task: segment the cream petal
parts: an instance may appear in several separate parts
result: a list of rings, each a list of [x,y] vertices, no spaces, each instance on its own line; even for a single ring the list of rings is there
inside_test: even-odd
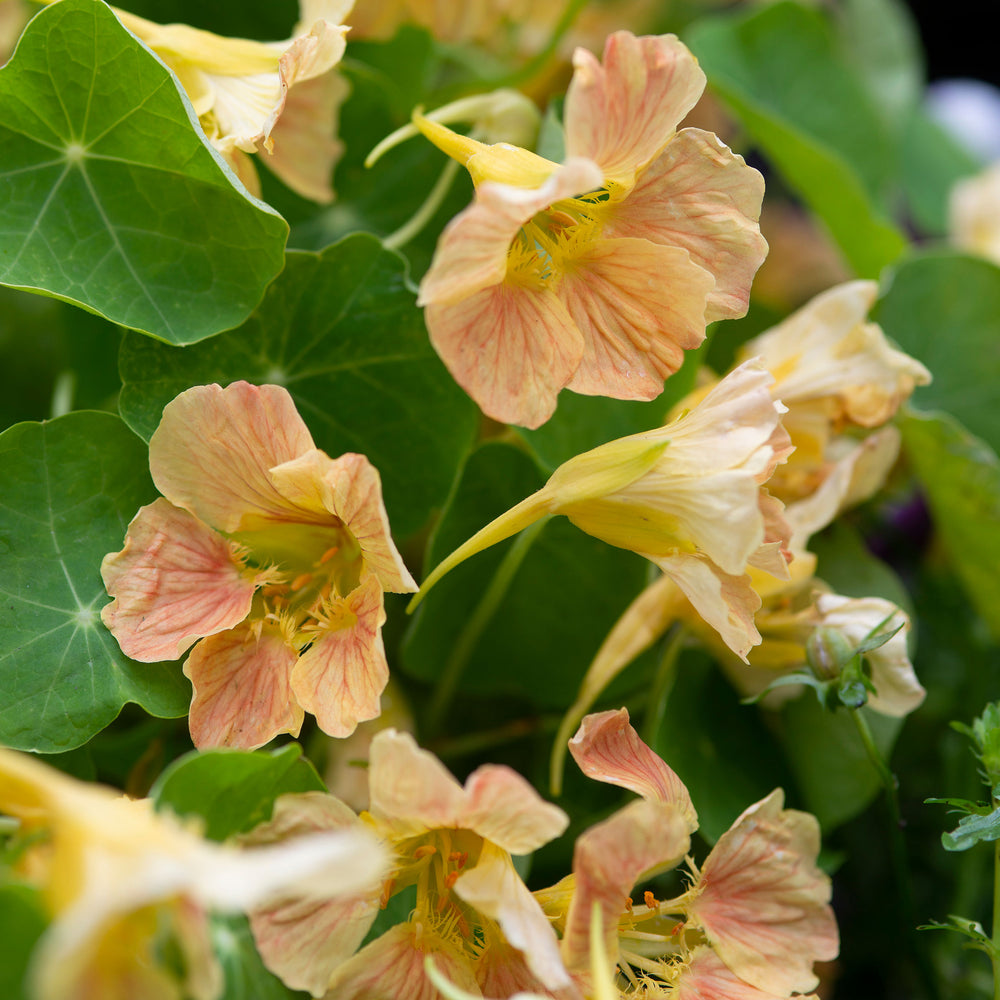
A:
[[[603,176],[595,164],[584,159],[570,159],[537,188],[525,188],[499,183],[484,183],[478,187],[474,203],[449,222],[440,238],[430,268],[421,282],[418,306],[453,305],[474,294],[504,281],[507,271],[509,249],[520,228],[536,214],[561,199],[570,198],[601,186]]]
[[[738,978],[711,949],[701,946],[692,951],[690,960],[676,980],[672,1000],[773,1000],[784,999],[786,995],[761,990]],[[817,1000],[815,995],[800,1000]]]
[[[436,968],[446,980],[475,997],[481,996],[470,962],[451,948],[444,940],[410,922],[398,924],[366,946],[337,970],[331,980],[325,1000],[418,1000],[444,1000],[427,976],[424,964],[426,956],[431,955]]]
[[[301,655],[291,671],[290,684],[293,697],[304,710],[314,715],[321,729],[329,735],[340,738],[351,735],[360,722],[377,717],[380,711],[380,698],[389,676],[381,634],[381,627],[385,620],[381,587],[374,576],[367,575],[355,590],[345,598],[333,600],[338,609],[336,625],[317,633],[310,648]]]
[[[377,734],[372,741],[369,763],[370,812],[379,821],[391,826],[401,837],[439,827],[457,827],[467,804],[467,796],[462,787],[434,755],[420,748],[410,734],[388,729]]]
[[[630,723],[628,709],[591,714],[585,717],[577,733],[569,742],[570,752],[581,769],[588,777],[629,789],[647,799],[671,806],[685,819],[690,833],[697,829],[697,815],[685,785],[672,769],[642,741]]]
[[[582,337],[559,299],[549,290],[499,284],[481,291],[451,306],[430,305],[425,311],[425,319],[433,345],[454,378],[487,415],[498,421],[536,428],[546,421],[556,409],[557,396],[576,370],[583,352]]]
[[[546,916],[515,870],[508,853],[487,841],[476,866],[462,875],[455,884],[455,892],[462,900],[499,924],[508,942],[522,952],[531,971],[547,988],[558,988],[571,985],[569,975],[561,960],[558,940]]]
[[[834,959],[840,949],[836,924],[829,902],[831,891],[830,880],[815,864],[821,841],[817,819],[806,813],[783,809],[784,793],[778,789],[745,811],[721,837],[702,866],[700,881],[692,892],[688,915],[703,928],[712,947],[733,973],[752,985],[780,996],[811,990],[819,983],[812,969],[814,962]]]
[[[314,448],[313,441],[288,392],[279,386],[255,386],[238,381],[224,389],[217,385],[197,386],[183,392],[165,407],[160,424],[150,440],[150,467],[154,482],[164,497],[222,531],[235,532],[259,525],[260,521],[288,519],[299,513],[276,489],[269,470]]]
[[[869,697],[868,705],[882,714],[901,717],[915,710],[924,700],[926,692],[916,675],[907,650],[907,635],[910,625],[908,617],[897,606],[886,600],[874,597],[859,599],[849,598],[834,594],[820,594],[815,602],[822,617],[820,624],[840,631],[853,648],[859,645],[881,624],[881,631],[889,631],[903,624],[902,629],[884,644],[865,655],[877,693]]]
[[[590,945],[592,916],[595,903],[599,907],[607,957],[612,968],[618,960],[618,926],[632,888],[640,879],[674,866],[690,849],[688,821],[678,808],[650,799],[633,801],[606,820],[590,828],[577,838],[573,862],[576,886],[567,915],[562,944],[563,960],[571,973],[587,973],[591,967]]]
[[[290,674],[298,659],[297,651],[286,643],[277,630],[244,625],[201,641],[190,654],[183,668],[194,689],[189,719],[192,740],[198,748],[228,746],[249,750],[262,746],[282,732],[298,735],[303,719],[303,711],[294,698],[290,684]]]
[[[636,37],[629,32],[620,30],[607,38],[602,64],[589,52],[579,47],[574,54],[574,75],[566,96],[564,117],[567,155],[588,157],[598,163],[607,179],[629,187],[637,171],[655,158],[704,91],[706,77],[692,54],[674,35]]]
[[[655,559],[656,563],[681,589],[701,618],[715,630],[729,649],[746,662],[748,650],[762,641],[754,622],[754,615],[761,606],[761,598],[753,588],[750,577],[746,574],[739,576],[727,574],[709,561],[696,556],[679,555]]]
[[[685,128],[671,139],[661,155],[644,170],[624,199],[611,202],[605,232],[608,237],[642,238],[661,244],[686,249],[694,262],[714,276],[716,284],[707,297],[706,321],[742,317],[747,311],[752,280],[767,254],[767,243],[761,235],[758,223],[764,190],[763,177],[710,132]]]
[[[333,460],[322,451],[314,449],[270,471],[276,488],[294,506],[308,512],[317,521],[329,520],[331,514],[342,521],[360,545],[366,566],[375,576],[385,590],[396,592],[413,592],[418,588],[394,544],[383,500],[379,473],[363,454],[347,453]]]
[[[705,301],[715,281],[709,273],[694,263],[684,249],[662,246],[640,239],[598,239],[581,246],[565,266],[557,293],[583,338],[583,356],[567,387],[578,393],[626,399],[653,399],[663,391],[663,380],[677,370],[683,362],[684,350],[698,347],[705,338]]]
[[[197,639],[230,629],[241,622],[250,612],[255,585],[253,579],[243,573],[237,547],[190,514],[161,499],[141,509],[129,525],[123,550],[105,557],[100,568],[106,588],[115,600],[102,610],[102,620],[114,634],[126,656],[145,662],[173,659],[185,652]]]
[[[485,765],[476,769],[468,778],[465,785],[467,802],[459,821],[460,825],[476,832],[486,840],[513,854],[528,854],[562,834],[570,820],[562,810],[541,798],[530,783],[514,770],[501,765]]]

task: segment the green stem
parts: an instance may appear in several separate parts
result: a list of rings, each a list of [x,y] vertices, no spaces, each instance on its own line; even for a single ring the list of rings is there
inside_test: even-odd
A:
[[[460,167],[456,160],[448,160],[436,183],[419,209],[407,222],[383,239],[384,246],[389,249],[398,250],[419,234],[430,221],[441,206]]]
[[[932,1000],[939,1000],[940,995],[934,970],[928,952],[918,937],[916,915],[898,794],[898,782],[876,745],[866,718],[860,710],[848,710],[849,714],[858,732],[867,754],[882,783],[890,816],[890,857],[900,901],[900,911],[911,955],[926,996]]]
[[[650,689],[649,701],[643,723],[641,737],[647,745],[654,747],[657,735],[662,725],[665,714],[667,702],[676,677],[676,664],[687,633],[683,625],[677,624],[672,628]]]
[[[522,530],[502,559],[496,572],[458,637],[447,660],[430,704],[427,719],[427,736],[433,736],[438,732],[450,708],[459,682],[483,632],[492,619],[509,588],[518,569],[549,517],[544,517]]]
[[[993,996],[994,1000],[1000,1000],[1000,840],[994,844],[994,883],[993,906],[992,945],[990,952],[994,981]],[[995,798],[993,802],[994,806],[1000,804]]]

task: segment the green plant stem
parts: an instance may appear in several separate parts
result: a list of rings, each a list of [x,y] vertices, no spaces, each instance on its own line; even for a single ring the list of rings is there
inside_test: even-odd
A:
[[[683,625],[675,624],[671,631],[651,685],[649,698],[642,728],[642,739],[650,746],[654,745],[665,715],[667,702],[676,677],[676,664],[687,633]]]
[[[993,905],[992,946],[990,957],[992,965],[994,982],[993,995],[994,1000],[1000,1000],[1000,840],[994,843],[994,882]],[[998,803],[995,798],[993,802],[995,807]]]
[[[898,794],[898,782],[876,745],[866,718],[859,710],[850,710],[849,714],[855,725],[870,761],[878,774],[884,789],[890,817],[890,857],[899,895],[901,915],[906,931],[906,937],[914,964],[918,972],[926,996],[932,1000],[939,1000],[940,994],[935,973],[927,949],[922,946],[917,933],[917,921]]]
[[[459,682],[483,631],[492,619],[509,588],[516,573],[538,535],[549,518],[544,517],[522,530],[502,559],[490,583],[455,641],[439,680],[430,704],[426,720],[426,734],[430,738],[437,734],[450,708]]]

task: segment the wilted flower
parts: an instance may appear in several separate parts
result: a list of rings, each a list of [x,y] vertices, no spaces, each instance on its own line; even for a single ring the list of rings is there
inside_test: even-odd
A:
[[[264,962],[290,986],[343,998],[434,996],[434,990],[424,977],[424,958],[431,954],[448,980],[477,991],[503,976],[556,989],[569,983],[552,929],[538,904],[515,871],[510,855],[532,852],[564,831],[568,819],[559,808],[544,802],[521,776],[505,766],[481,766],[461,786],[431,754],[420,749],[409,735],[385,729],[372,740],[370,762],[370,808],[359,818],[332,796],[315,794],[283,796],[277,802],[274,819],[248,835],[251,842],[272,842],[305,830],[371,828],[394,854],[393,865],[384,881],[374,882],[353,897],[334,899],[320,907],[293,895],[253,914],[251,925]],[[410,917],[355,953],[379,911],[394,894],[416,885],[416,904]]]
[[[599,908],[605,930],[603,945],[609,962],[621,970],[622,994],[681,998],[722,997],[742,998],[786,997],[815,987],[814,962],[835,958],[838,948],[836,923],[829,904],[830,880],[815,865],[820,843],[818,822],[810,814],[784,809],[780,788],[745,811],[712,849],[700,870],[692,865],[692,886],[674,900],[658,901],[651,891],[644,892],[644,905],[636,905],[630,895],[635,884],[676,865],[689,849],[689,834],[698,824],[681,780],[637,737],[624,710],[587,716],[569,748],[587,775],[632,789],[644,796],[583,833],[577,840],[568,908],[558,905],[566,894],[547,890],[539,894],[550,916],[563,928],[561,945],[564,959],[586,996],[591,947],[588,915]]]
[[[307,898],[313,893],[327,897],[355,890],[384,872],[385,854],[368,831],[326,832],[277,846],[240,851],[205,841],[167,814],[153,812],[151,801],[131,801],[102,786],[81,783],[24,754],[0,749],[0,813],[19,821],[8,845],[16,860],[14,870],[39,887],[51,921],[33,956],[30,975],[32,994],[38,1000],[133,1000],[139,998],[213,1000],[222,993],[222,975],[209,940],[208,911],[245,911],[292,890]],[[183,973],[163,962],[164,950],[176,949]]]
[[[188,95],[209,140],[253,195],[261,192],[249,153],[261,153],[274,173],[294,191],[321,203],[332,199],[331,173],[343,147],[335,135],[337,111],[348,90],[340,76],[330,72],[343,56],[347,29],[342,23],[352,7],[353,0],[300,0],[300,19],[290,39],[276,43],[224,37],[182,24],[161,25],[121,10],[114,11],[123,25],[154,51],[177,76]]]
[[[381,636],[384,590],[402,592],[417,589],[391,540],[378,473],[362,455],[348,453],[333,460],[317,448],[285,388],[235,383],[224,390],[217,385],[190,388],[167,405],[149,446],[152,478],[165,497],[141,509],[130,525],[123,550],[104,557],[102,579],[114,599],[101,616],[129,657],[148,662],[178,657],[197,642],[183,667],[194,688],[189,725],[196,746],[229,745],[248,749],[261,746],[280,732],[299,733],[305,710],[314,714],[325,733],[347,736],[360,721],[376,716],[388,673]]]
[[[699,404],[668,425],[608,443],[563,463],[544,487],[481,530],[438,565],[422,585],[416,603],[438,579],[463,560],[549,514],[564,514],[581,529],[615,546],[633,550],[656,563],[731,648],[742,656],[759,638],[752,622],[760,601],[747,574],[751,565],[780,576],[788,576],[782,549],[788,535],[779,504],[761,488],[788,453],[788,439],[781,425],[782,408],[768,393],[771,377],[758,363],[746,363],[722,380]]]
[[[475,203],[448,224],[419,293],[433,344],[455,377],[488,416],[536,428],[552,414],[560,389],[627,399],[652,399],[662,392],[663,380],[681,365],[684,350],[700,345],[708,321],[742,315],[746,311],[750,282],[767,249],[756,225],[764,187],[760,176],[709,132],[676,128],[704,90],[705,78],[692,54],[673,36],[641,37],[618,31],[607,40],[603,65],[582,48],[574,55],[575,72],[565,102],[566,162],[561,166],[524,149],[501,143],[489,147],[417,115],[414,122],[434,143],[468,168],[477,187]]]

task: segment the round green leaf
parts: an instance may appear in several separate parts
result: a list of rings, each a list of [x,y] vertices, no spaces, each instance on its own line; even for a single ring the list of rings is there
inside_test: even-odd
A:
[[[222,841],[270,819],[275,798],[286,793],[326,790],[311,762],[301,757],[301,748],[296,743],[290,743],[270,753],[255,753],[224,748],[189,754],[170,765],[159,778],[151,792],[158,810],[167,809],[180,816],[200,816],[205,822],[204,834],[210,839]]]
[[[76,303],[115,322],[176,344],[192,343],[238,324],[248,315],[282,265],[287,226],[278,214],[245,193],[204,138],[190,104],[170,71],[120,24],[108,6],[96,0],[64,0],[42,10],[29,24],[11,61],[0,71],[0,282]]]
[[[110,723],[126,702],[136,702],[154,715],[171,718],[185,714],[191,689],[173,664],[140,664],[126,658],[99,618],[107,598],[98,568],[105,553],[121,549],[127,525],[138,509],[155,495],[149,478],[147,450],[119,419],[112,414],[78,411],[47,423],[21,423],[0,434],[0,466],[5,470],[0,489],[0,590],[4,626],[0,627],[0,671],[4,696],[0,709],[0,743],[20,749],[54,753],[79,746]]]
[[[391,524],[399,537],[421,528],[433,507],[441,504],[471,443],[479,417],[476,408],[454,382],[430,346],[414,296],[405,284],[404,261],[369,234],[356,234],[318,254],[290,251],[286,268],[247,323],[208,342],[181,351],[131,334],[124,338],[119,366],[124,383],[120,404],[122,416],[141,436],[148,438],[158,424],[164,404],[191,385],[240,380],[283,385],[290,391],[318,446],[333,456],[348,451],[364,453],[380,471]]]

